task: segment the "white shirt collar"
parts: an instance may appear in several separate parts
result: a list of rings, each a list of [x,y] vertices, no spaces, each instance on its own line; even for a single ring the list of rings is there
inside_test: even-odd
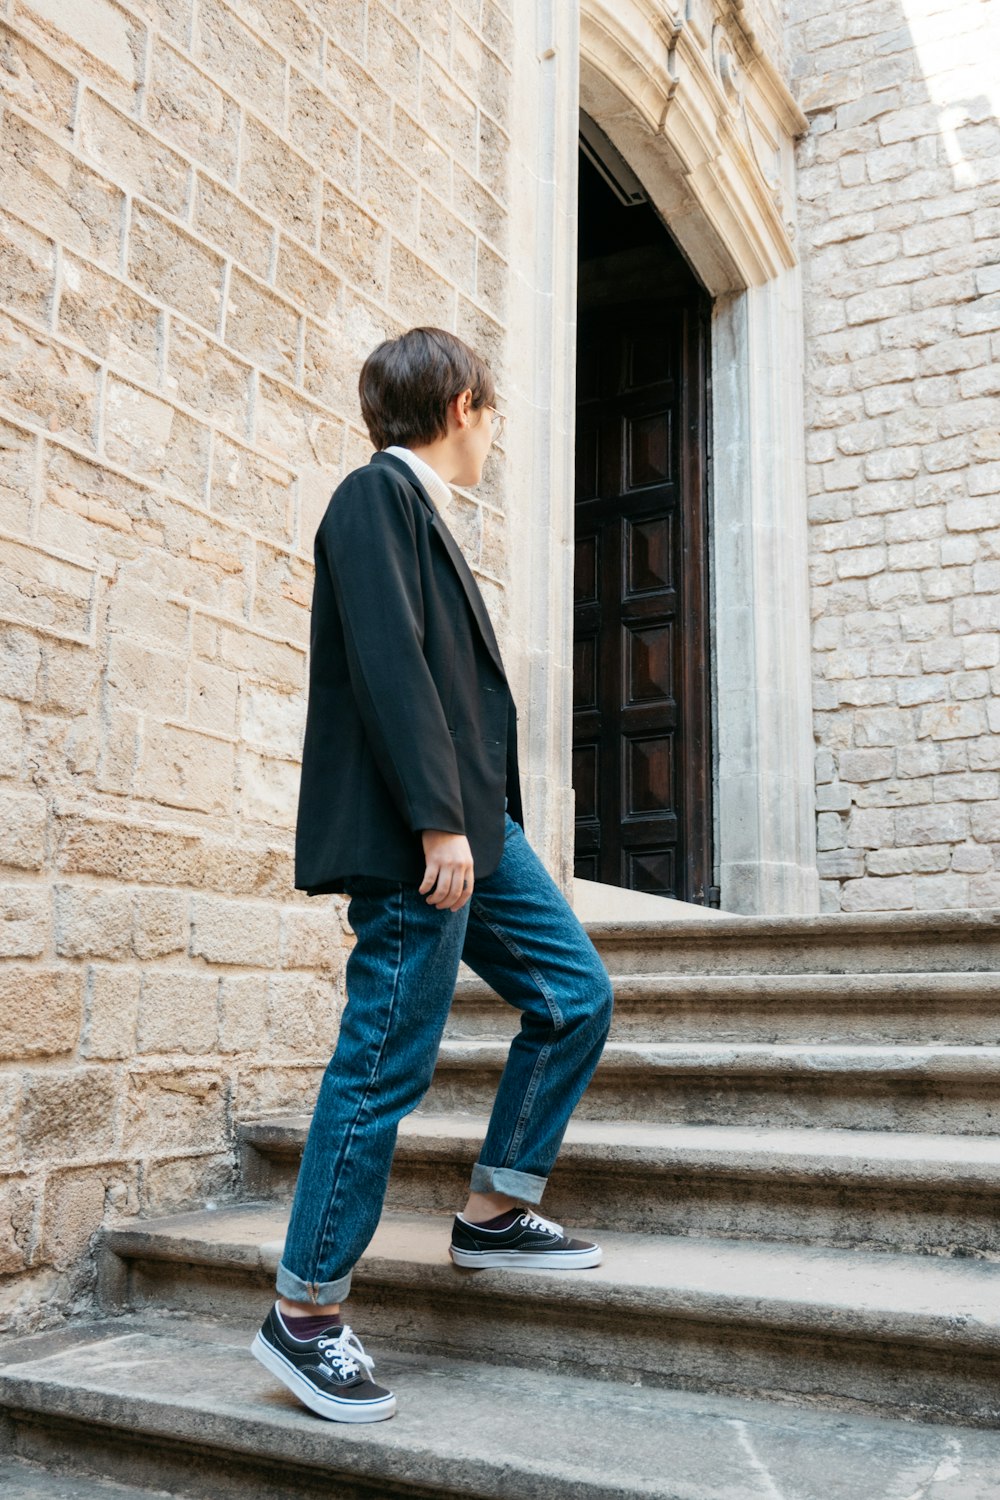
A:
[[[382,451],[395,455],[409,465],[431,495],[431,499],[446,507],[453,497],[449,484],[430,465],[407,447],[399,445],[390,445]]]

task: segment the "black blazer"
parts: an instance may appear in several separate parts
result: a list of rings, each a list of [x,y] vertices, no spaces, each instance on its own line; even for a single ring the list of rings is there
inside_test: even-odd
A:
[[[494,871],[503,852],[506,796],[511,817],[523,825],[517,746],[516,709],[485,603],[462,552],[418,477],[398,456],[379,451],[364,465],[346,475],[334,492],[315,535],[308,697],[295,842],[295,888],[314,894],[345,890],[351,875],[375,875],[420,884],[426,865],[419,831],[428,827],[467,835],[477,880]]]

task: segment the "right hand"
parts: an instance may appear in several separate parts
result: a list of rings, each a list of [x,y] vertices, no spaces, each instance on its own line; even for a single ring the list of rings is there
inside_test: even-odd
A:
[[[426,866],[425,874],[418,888],[420,894],[426,894],[428,903],[444,910],[458,911],[471,898],[474,886],[473,859],[467,835],[425,828],[421,833]]]

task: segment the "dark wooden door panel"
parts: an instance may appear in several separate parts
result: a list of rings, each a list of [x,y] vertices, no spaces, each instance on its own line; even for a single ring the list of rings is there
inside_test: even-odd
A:
[[[690,295],[581,312],[578,340],[574,625],[574,728],[573,781],[576,799],[576,874],[581,877],[702,902],[711,872],[708,739],[711,700],[708,668],[704,490],[706,309],[702,297]]]

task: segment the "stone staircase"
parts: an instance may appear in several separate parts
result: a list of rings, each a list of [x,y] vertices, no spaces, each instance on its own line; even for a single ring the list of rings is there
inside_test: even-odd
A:
[[[431,1091],[401,1127],[384,1219],[356,1271],[346,1314],[400,1400],[393,1420],[355,1428],[315,1419],[249,1357],[247,1346],[272,1297],[287,1208],[308,1121],[300,1115],[242,1122],[243,1200],[161,1219],[133,1220],[100,1236],[100,1316],[0,1349],[0,1492],[14,1496],[181,1496],[494,1497],[501,1500],[992,1500],[1000,1482],[1000,911],[586,923],[615,981],[616,1017],[603,1060],[572,1121],[540,1211],[602,1239],[604,1264],[585,1272],[459,1271],[446,1254],[452,1212],[462,1201],[517,1014],[463,970]]]

